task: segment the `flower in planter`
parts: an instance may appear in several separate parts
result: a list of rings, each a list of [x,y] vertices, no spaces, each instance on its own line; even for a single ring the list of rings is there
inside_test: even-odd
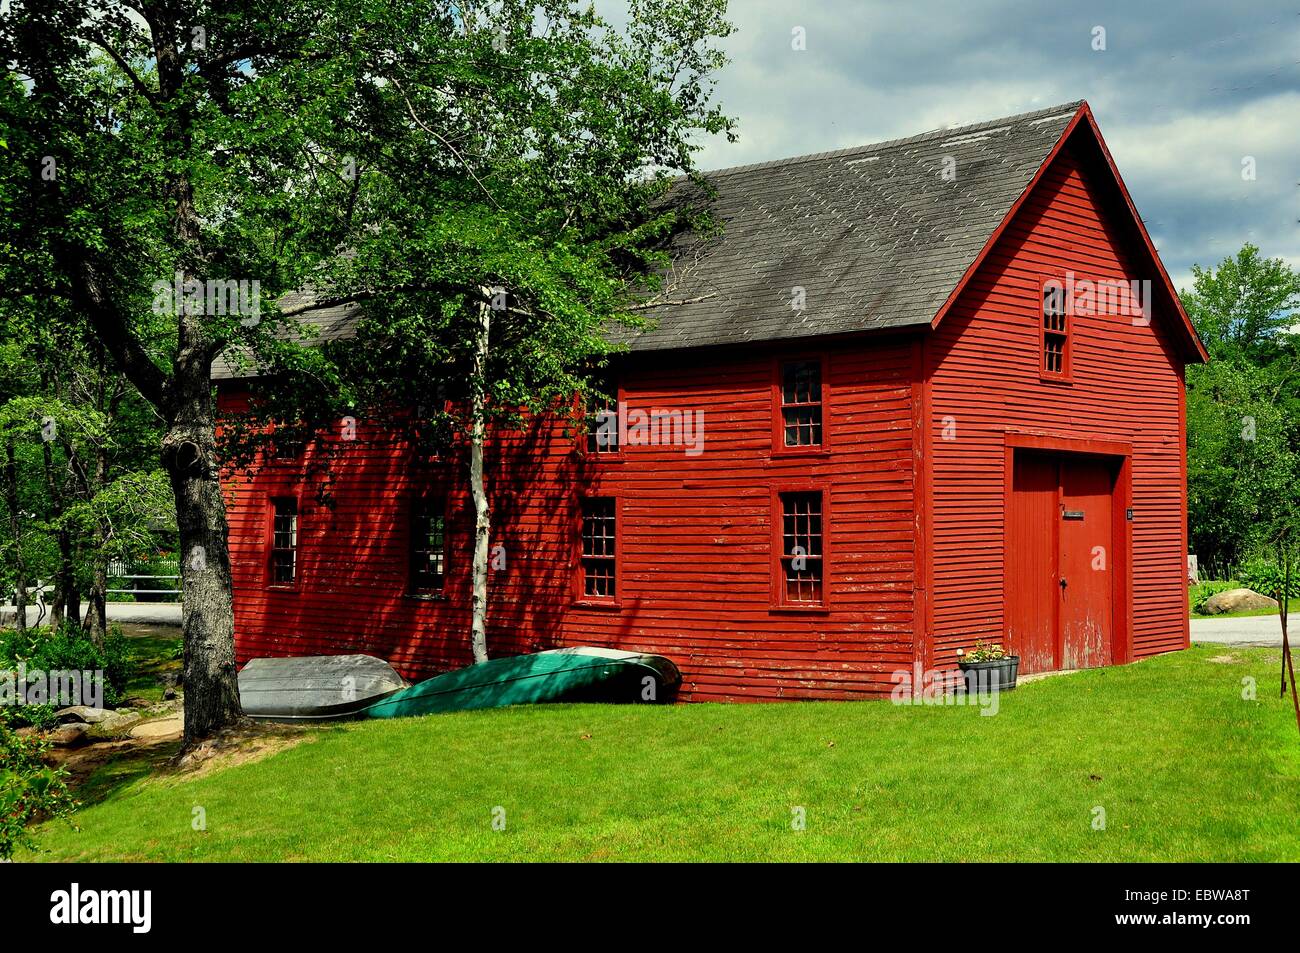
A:
[[[1011,656],[999,643],[987,644],[981,640],[977,640],[973,649],[969,652],[963,653],[959,650],[959,661],[968,663],[1003,660]]]

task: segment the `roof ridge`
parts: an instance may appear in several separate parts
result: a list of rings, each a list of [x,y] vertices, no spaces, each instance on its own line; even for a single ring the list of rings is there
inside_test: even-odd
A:
[[[826,151],[707,170],[701,173],[704,177],[770,168],[782,167],[801,163],[882,150],[904,144],[915,143],[937,138],[952,138],[992,129],[1005,125],[1074,112],[1086,104],[1086,100],[1077,100],[1036,110],[963,125],[929,130],[913,135]]]

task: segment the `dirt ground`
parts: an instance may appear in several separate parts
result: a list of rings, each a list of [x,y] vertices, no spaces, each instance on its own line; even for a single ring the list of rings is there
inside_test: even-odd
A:
[[[67,769],[69,788],[83,805],[95,803],[125,784],[146,778],[198,777],[238,765],[253,762],[313,738],[315,732],[311,727],[247,722],[206,741],[181,758],[179,730],[159,738],[126,738],[96,742],[73,748],[57,748],[49,750],[47,762]]]
[[[102,799],[120,786],[146,776],[203,775],[235,765],[252,762],[312,738],[312,729],[289,725],[247,722],[223,732],[180,758],[180,743],[183,724],[183,691],[181,687],[174,711],[158,711],[130,727],[130,736],[91,740],[73,747],[58,747],[48,750],[46,761],[66,769],[74,796],[85,805]],[[178,675],[183,664],[158,648],[180,638],[182,632],[178,626],[147,623],[121,623],[120,628],[127,637],[155,644],[139,659],[139,668],[130,686],[127,708],[157,704],[167,677]]]

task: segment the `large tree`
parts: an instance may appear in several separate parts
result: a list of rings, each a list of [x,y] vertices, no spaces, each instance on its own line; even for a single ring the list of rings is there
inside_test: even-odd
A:
[[[0,25],[0,54],[8,66],[0,91],[0,198],[5,214],[0,230],[0,273],[5,294],[55,302],[82,320],[125,377],[161,418],[160,458],[170,481],[182,553],[187,746],[239,717],[226,517],[214,447],[215,410],[209,372],[214,356],[236,341],[255,354],[271,346],[276,334],[267,303],[310,280],[314,263],[333,254],[346,235],[351,185],[338,158],[325,150],[350,135],[349,105],[361,76],[345,38],[364,32],[366,2],[315,3],[297,0],[16,0]],[[241,298],[227,282],[241,282]]]
[[[1,275],[7,294],[59,301],[83,321],[162,422],[161,459],[171,484],[182,551],[187,746],[238,717],[226,518],[216,451],[211,365],[218,353],[242,353],[285,382],[304,359],[283,341],[273,302],[295,288],[366,303],[379,356],[420,351],[419,376],[397,377],[402,362],[379,362],[358,378],[362,389],[400,403],[441,390],[462,396],[458,420],[470,436],[469,470],[477,507],[473,642],[483,658],[489,516],[481,479],[483,438],[488,419],[544,407],[582,387],[609,320],[632,313],[631,287],[663,263],[660,245],[683,216],[655,206],[671,174],[690,170],[696,132],[726,131],[730,124],[709,102],[710,75],[722,62],[710,40],[727,32],[720,0],[634,0],[620,29],[581,6],[560,1],[432,4],[407,0],[17,0],[0,29],[0,51],[9,67],[0,94]],[[262,315],[220,313],[193,290],[229,281],[259,281]]]
[[[1280,533],[1278,520],[1295,511],[1295,494],[1300,483],[1300,310],[1300,274],[1279,259],[1263,258],[1256,246],[1246,245],[1235,255],[1210,268],[1193,267],[1194,285],[1181,296],[1212,358],[1209,364],[1187,368],[1189,523],[1192,548],[1211,572],[1223,576],[1256,551],[1265,556]]]

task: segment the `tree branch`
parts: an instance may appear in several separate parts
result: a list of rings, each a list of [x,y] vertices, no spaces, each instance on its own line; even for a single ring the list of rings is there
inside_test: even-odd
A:
[[[107,41],[100,33],[90,33],[87,38],[106,53],[130,80],[136,89],[150,104],[156,108],[158,104],[158,94],[147,86],[142,79],[128,63]]]
[[[422,129],[444,145],[462,165],[479,188],[497,210],[505,212],[504,208],[497,202],[495,198],[478,177],[470,165],[451,142],[421,121],[417,115],[410,100],[396,78],[390,77],[391,81],[397,89],[405,102],[412,120]]]
[[[716,297],[716,292],[690,298],[676,299],[655,299],[625,308],[628,311],[642,311],[664,306],[681,306],[701,302]]]
[[[93,264],[78,252],[65,247],[59,254],[64,259],[71,279],[70,300],[88,318],[101,342],[123,372],[139,390],[143,398],[165,415],[164,405],[167,399],[168,377],[153,361],[141,343],[130,330],[124,316],[111,301]]]

